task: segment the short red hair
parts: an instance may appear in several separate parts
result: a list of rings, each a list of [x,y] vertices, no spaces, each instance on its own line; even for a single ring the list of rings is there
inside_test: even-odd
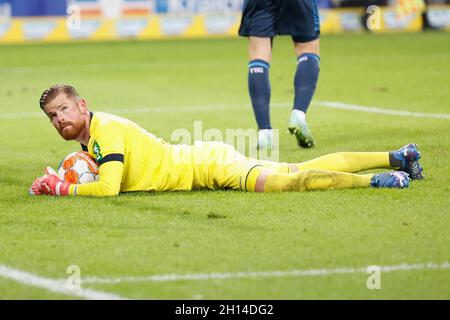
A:
[[[77,90],[72,86],[63,84],[57,84],[47,89],[43,92],[39,101],[40,107],[43,111],[45,106],[49,103],[57,96],[61,93],[65,93],[69,98],[73,99],[78,100],[80,97]]]

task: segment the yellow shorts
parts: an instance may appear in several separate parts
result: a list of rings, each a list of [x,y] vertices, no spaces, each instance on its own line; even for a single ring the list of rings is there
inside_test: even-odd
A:
[[[194,169],[193,189],[199,189],[206,188],[215,190],[220,189],[232,189],[244,191],[254,191],[254,186],[258,175],[262,167],[261,163],[255,159],[248,158],[236,151],[234,147],[225,143],[213,141],[209,142],[196,141],[191,147],[191,158],[193,163]]]

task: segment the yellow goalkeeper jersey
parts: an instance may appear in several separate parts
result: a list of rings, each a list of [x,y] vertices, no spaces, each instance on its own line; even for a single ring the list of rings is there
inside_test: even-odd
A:
[[[191,159],[191,151],[189,145],[172,145],[155,136],[133,122],[117,116],[101,112],[91,114],[90,134],[89,143],[82,148],[93,156],[100,165],[99,173],[100,181],[78,185],[71,185],[70,194],[75,195],[84,195],[101,196],[114,195],[119,192],[140,191],[188,190],[192,189],[194,170]]]

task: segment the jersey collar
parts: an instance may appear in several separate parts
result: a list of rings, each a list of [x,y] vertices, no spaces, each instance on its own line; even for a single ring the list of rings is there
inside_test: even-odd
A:
[[[81,147],[83,151],[88,152],[88,147],[82,144],[81,143]],[[93,118],[94,113],[90,111],[89,114],[90,112],[90,123],[92,120],[92,116]]]

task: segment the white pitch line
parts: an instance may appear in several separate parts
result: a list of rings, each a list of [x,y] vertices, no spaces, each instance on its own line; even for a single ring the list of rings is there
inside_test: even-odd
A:
[[[91,300],[122,300],[126,299],[118,295],[94,290],[81,288],[72,290],[67,287],[66,280],[58,280],[41,277],[34,274],[9,267],[5,265],[0,265],[0,276],[23,284],[29,286],[37,287],[45,290],[66,295],[75,296]]]
[[[184,281],[213,280],[224,280],[231,279],[254,278],[293,277],[316,276],[323,276],[344,274],[367,273],[367,268],[362,268],[342,267],[344,268],[326,269],[289,270],[285,271],[267,271],[245,272],[223,273],[179,274],[173,274],[146,276],[130,276],[114,278],[90,277],[81,278],[81,282],[85,284],[115,284],[127,282],[161,282]],[[417,270],[437,270],[450,269],[450,264],[446,262],[439,264],[429,262],[427,263],[409,264],[405,263],[391,266],[380,266],[380,271],[385,272]]]
[[[329,108],[347,110],[357,111],[371,113],[375,113],[389,115],[408,117],[426,118],[445,119],[450,119],[450,114],[430,113],[415,112],[399,110],[390,109],[375,107],[370,107],[344,103],[327,101],[317,101],[312,103],[313,104]]]
[[[422,118],[450,119],[450,114],[430,113],[425,113],[391,109],[384,108],[363,106],[338,102],[324,101],[315,101],[311,104],[328,108],[355,111],[396,116]],[[123,108],[118,108],[111,110],[105,110],[105,112],[109,112],[117,114],[131,114],[150,113],[179,112],[187,112],[208,111],[212,112],[216,110],[245,110],[251,107],[248,105],[237,105],[208,105],[186,106],[167,106],[145,107]],[[9,120],[31,118],[36,118],[40,117],[45,118],[45,115],[41,112],[13,112],[11,113],[4,113],[0,114],[0,120]],[[291,103],[273,103],[270,105],[274,108],[288,108]]]

